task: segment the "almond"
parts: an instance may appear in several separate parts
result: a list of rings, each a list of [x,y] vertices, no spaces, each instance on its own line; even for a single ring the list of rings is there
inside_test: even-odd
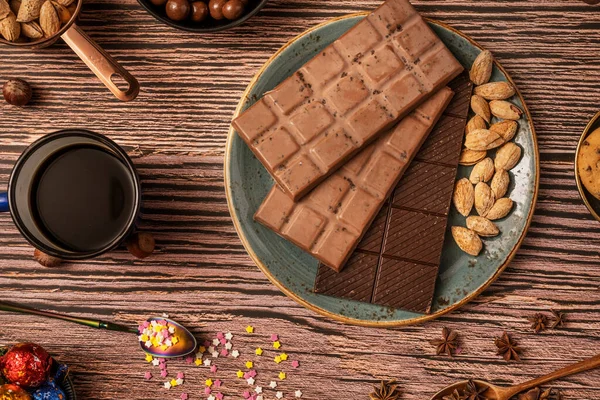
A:
[[[480,96],[487,100],[503,100],[507,99],[511,97],[515,94],[515,89],[510,83],[506,82],[491,82],[486,84],[476,87],[474,91],[475,94]]]
[[[453,197],[453,202],[458,212],[465,217],[469,215],[472,209],[474,202],[474,190],[472,185],[467,178],[463,178],[456,182]]]
[[[44,4],[44,0],[23,0],[19,9],[17,17],[17,22],[30,22],[39,18],[40,18],[40,14],[42,5]]]
[[[9,16],[9,15],[12,11],[10,6],[8,2],[5,0],[0,0],[0,20],[1,20]]]
[[[0,33],[7,41],[14,42],[19,38],[21,30],[21,25],[17,22],[15,14],[10,11],[9,15],[0,21]]]
[[[486,216],[489,220],[497,220],[503,218],[507,216],[511,210],[513,206],[513,201],[509,198],[504,197],[496,201],[492,208],[489,211]]]
[[[491,111],[490,106],[486,100],[480,96],[474,94],[471,99],[471,107],[474,113],[484,119],[488,124],[491,119]]]
[[[470,78],[472,82],[476,85],[480,85],[484,84],[488,82],[491,76],[493,67],[493,57],[490,51],[485,50],[480,53],[474,61],[470,71]]]
[[[51,1],[59,17],[61,24],[65,24],[69,22],[71,18],[71,13],[66,7],[55,1]]]
[[[485,237],[490,237],[497,236],[500,232],[497,226],[492,222],[488,219],[483,217],[477,216],[471,216],[466,219],[467,228],[475,232],[480,236]]]
[[[12,11],[17,16],[22,3],[22,0],[11,0],[10,3],[10,7]]]
[[[476,115],[470,119],[466,125],[465,131],[466,135],[473,131],[479,129],[487,129],[487,125],[485,121],[481,116],[477,115]]]
[[[516,121],[506,120],[507,121],[502,121],[491,125],[489,130],[494,132],[503,138],[505,142],[511,141],[514,137],[518,129],[518,124]]]
[[[481,151],[471,150],[466,148],[461,151],[459,160],[459,164],[465,166],[470,166],[475,164],[482,160],[486,157],[487,153],[485,150]]]
[[[488,157],[481,161],[476,164],[471,172],[469,180],[474,186],[480,182],[487,182],[493,178],[494,172],[494,163],[491,158]]]
[[[504,170],[508,171],[515,167],[519,161],[521,157],[521,148],[513,142],[509,142],[505,144],[497,151],[495,161],[495,166],[496,170]]]
[[[44,33],[40,25],[34,21],[30,21],[32,22],[21,23],[21,31],[24,36],[31,39],[36,40],[43,38]]]
[[[475,187],[474,193],[475,197],[475,207],[478,214],[483,217],[487,217],[488,212],[491,210],[495,203],[495,198],[490,186],[483,182],[479,182]]]
[[[489,150],[497,147],[503,144],[504,140],[496,133],[486,129],[478,129],[468,134],[465,139],[465,147],[471,150],[481,151],[485,150]]]
[[[451,229],[454,240],[461,250],[470,255],[475,256],[479,255],[482,249],[483,245],[481,240],[477,234],[473,231],[469,229],[462,227],[457,226],[453,226]]]
[[[524,112],[520,108],[513,104],[507,101],[501,100],[492,100],[489,104],[490,109],[492,114],[497,117],[501,119],[510,120],[519,120]]]
[[[42,28],[46,37],[51,37],[60,30],[61,24],[60,19],[56,10],[52,2],[48,0],[43,5],[40,12],[40,25]]]
[[[497,170],[490,184],[491,189],[494,194],[495,198],[499,199],[503,197],[507,193],[509,184],[510,184],[510,179],[509,175],[507,171],[500,169],[502,170]]]

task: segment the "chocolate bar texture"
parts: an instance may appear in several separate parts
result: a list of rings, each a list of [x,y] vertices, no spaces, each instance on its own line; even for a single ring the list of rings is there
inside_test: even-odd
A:
[[[463,74],[450,83],[456,94],[443,115],[407,170],[403,177],[350,258],[343,271],[337,273],[324,265],[320,264],[315,284],[315,292],[327,295],[383,305],[423,313],[430,312],[444,241],[448,217],[469,106],[472,87],[467,75]]]
[[[407,0],[389,0],[381,6],[253,105],[233,121],[234,128],[288,196],[296,201],[302,197],[369,143],[458,75],[464,69]]]
[[[341,270],[350,255],[390,194],[417,151],[421,146],[453,96],[452,89],[443,88],[400,122],[392,129],[366,148],[302,199],[295,203],[278,185],[274,186],[255,214],[255,219],[308,252],[325,264],[337,271]]]

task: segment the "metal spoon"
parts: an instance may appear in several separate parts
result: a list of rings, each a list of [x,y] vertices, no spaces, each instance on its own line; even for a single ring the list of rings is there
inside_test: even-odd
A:
[[[575,374],[599,367],[600,367],[600,354],[593,357],[577,363],[558,370],[549,374],[518,385],[505,388],[496,386],[484,381],[476,380],[474,381],[479,388],[486,387],[489,389],[482,394],[489,400],[508,400],[520,393],[529,390],[560,378]],[[467,381],[462,381],[454,384],[445,388],[433,396],[430,400],[440,400],[445,396],[451,395],[454,390],[463,391],[467,384]]]
[[[197,343],[196,339],[191,332],[181,325],[176,322],[166,318],[158,317],[152,317],[147,320],[150,324],[153,321],[165,321],[175,329],[173,335],[177,337],[179,341],[174,345],[164,350],[156,347],[146,347],[144,343],[140,342],[140,346],[144,352],[153,356],[161,358],[169,358],[182,357],[193,353],[197,347]],[[99,329],[132,333],[138,335],[138,329],[99,320],[80,318],[70,316],[52,312],[48,312],[0,301],[0,311],[14,312],[23,314],[36,315],[66,321]]]

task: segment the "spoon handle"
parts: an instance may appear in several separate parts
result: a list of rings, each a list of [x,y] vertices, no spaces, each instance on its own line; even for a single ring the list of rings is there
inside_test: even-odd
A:
[[[23,314],[36,315],[70,322],[94,328],[115,331],[134,333],[137,334],[137,330],[121,325],[104,321],[80,318],[73,317],[57,313],[43,311],[27,307],[0,301],[0,311],[14,312]]]
[[[558,370],[546,375],[521,384],[512,387],[507,389],[506,398],[510,398],[519,393],[567,376],[583,372],[595,368],[600,367],[600,354],[593,357],[571,365]]]

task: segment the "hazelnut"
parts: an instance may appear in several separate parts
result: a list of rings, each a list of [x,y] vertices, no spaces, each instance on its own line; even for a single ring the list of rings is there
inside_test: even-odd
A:
[[[3,94],[6,101],[10,104],[17,106],[23,106],[27,104],[31,100],[32,96],[32,89],[30,85],[25,81],[20,79],[11,79],[4,84],[3,89]]]
[[[168,0],[166,4],[166,13],[168,17],[172,20],[177,21],[181,21],[187,19],[191,9],[190,4],[188,0]]]
[[[208,7],[206,3],[202,1],[196,1],[192,3],[192,5],[191,20],[195,22],[201,22],[205,20],[208,16],[209,15],[209,11]]]
[[[245,6],[241,0],[228,0],[222,8],[222,12],[223,16],[229,20],[235,20],[239,18],[243,15]]]
[[[134,234],[127,240],[126,245],[129,252],[134,256],[141,259],[145,258],[151,255],[155,248],[155,241],[153,237],[150,233],[140,232],[135,234]]]
[[[48,255],[37,249],[35,249],[34,254],[34,259],[41,265],[45,267],[54,268],[52,267],[57,267],[62,263],[62,259],[52,256]]]
[[[220,20],[224,19],[224,16],[222,11],[224,4],[228,1],[226,0],[210,0],[209,4],[209,8],[210,14],[215,20]]]

